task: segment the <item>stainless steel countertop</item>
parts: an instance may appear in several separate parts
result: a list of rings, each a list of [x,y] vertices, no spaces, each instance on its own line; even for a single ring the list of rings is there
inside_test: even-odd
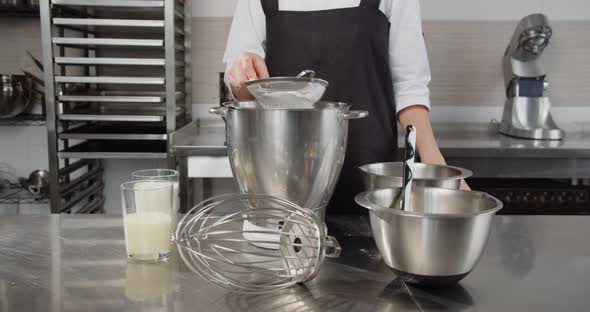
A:
[[[498,125],[491,123],[442,123],[433,125],[438,144],[445,157],[478,158],[590,158],[590,123],[575,123],[563,125],[566,132],[566,138],[562,141],[537,141],[513,138],[499,134],[497,130]],[[227,154],[225,144],[225,130],[223,121],[205,120],[198,123],[194,122],[178,130],[172,135],[171,142],[173,152],[179,156],[218,156]],[[400,132],[399,145],[403,148],[403,139]]]
[[[227,152],[225,143],[226,139],[225,134],[225,123],[221,120],[217,121],[209,120],[198,120],[190,123],[171,134],[170,143],[173,153],[177,156],[222,156],[227,155]]]
[[[590,236],[589,217],[575,216],[497,216],[488,247],[479,265],[458,287],[442,290],[416,288],[400,282],[382,263],[366,230],[367,225],[364,219],[345,219],[330,228],[354,224],[355,229],[347,232],[350,236],[339,239],[343,249],[342,258],[325,262],[319,276],[311,282],[276,293],[256,296],[230,293],[211,285],[188,271],[174,254],[168,263],[144,265],[126,262],[121,218],[116,216],[92,215],[54,215],[50,216],[0,216],[0,311],[295,311],[565,311],[586,311],[590,305],[587,287],[590,283],[590,246],[586,238]]]

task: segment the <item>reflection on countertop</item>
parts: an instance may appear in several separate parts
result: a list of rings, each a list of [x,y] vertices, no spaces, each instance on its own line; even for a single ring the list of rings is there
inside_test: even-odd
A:
[[[248,295],[231,293],[211,285],[189,271],[175,253],[165,264],[135,264],[126,261],[121,217],[115,216],[83,215],[53,215],[49,216],[2,216],[0,223],[0,311],[186,311],[464,311],[583,311],[590,303],[586,288],[590,281],[590,244],[586,244],[586,237],[590,236],[589,217],[557,216],[498,216],[486,251],[477,268],[456,287],[445,289],[424,289],[402,283],[383,263],[372,240],[366,233],[366,221],[351,216],[331,222],[330,232],[338,233],[343,250],[341,258],[326,260],[318,277],[303,285],[264,295]],[[351,231],[351,223],[361,224]]]

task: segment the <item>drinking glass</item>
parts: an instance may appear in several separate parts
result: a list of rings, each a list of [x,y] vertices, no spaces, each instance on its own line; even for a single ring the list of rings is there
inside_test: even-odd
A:
[[[179,204],[180,200],[179,195],[179,175],[178,171],[169,169],[146,169],[132,172],[132,180],[161,180],[168,181],[173,183],[173,209],[172,218],[171,235],[175,229],[177,222],[177,215],[179,211]]]
[[[141,180],[122,183],[121,188],[124,226],[127,254],[129,259],[140,262],[154,262],[166,259],[169,255],[170,251],[170,236],[172,220],[173,202],[173,183],[162,180]]]
[[[125,289],[127,298],[133,301],[141,301],[148,300],[157,301],[153,299],[160,298],[170,290],[171,284],[171,275],[169,263],[140,263],[128,262],[126,268],[126,280]]]

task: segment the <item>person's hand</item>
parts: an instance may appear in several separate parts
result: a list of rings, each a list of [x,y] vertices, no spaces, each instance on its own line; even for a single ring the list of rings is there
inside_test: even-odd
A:
[[[253,100],[253,97],[245,86],[245,82],[251,80],[268,78],[269,76],[268,70],[264,60],[262,57],[254,53],[244,52],[232,60],[226,70],[225,74],[228,79],[230,86],[235,97],[239,100]]]
[[[464,179],[462,179],[460,185],[460,190],[470,191],[471,189]]]

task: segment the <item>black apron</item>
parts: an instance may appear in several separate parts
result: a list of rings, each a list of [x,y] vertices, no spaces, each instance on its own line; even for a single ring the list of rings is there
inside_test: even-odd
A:
[[[356,110],[365,110],[369,112],[369,117],[350,121],[346,155],[340,178],[327,210],[328,215],[335,214],[362,213],[366,211],[355,204],[354,196],[363,190],[362,177],[358,169],[361,165],[378,162],[394,161],[397,156],[397,137],[396,114],[392,81],[389,63],[389,20],[379,9],[380,0],[361,0],[360,5],[356,7],[316,11],[279,11],[278,0],[261,0],[266,19],[266,63],[271,76],[294,76],[305,69],[316,70],[316,77],[326,80],[330,83],[322,100],[346,102]]]

